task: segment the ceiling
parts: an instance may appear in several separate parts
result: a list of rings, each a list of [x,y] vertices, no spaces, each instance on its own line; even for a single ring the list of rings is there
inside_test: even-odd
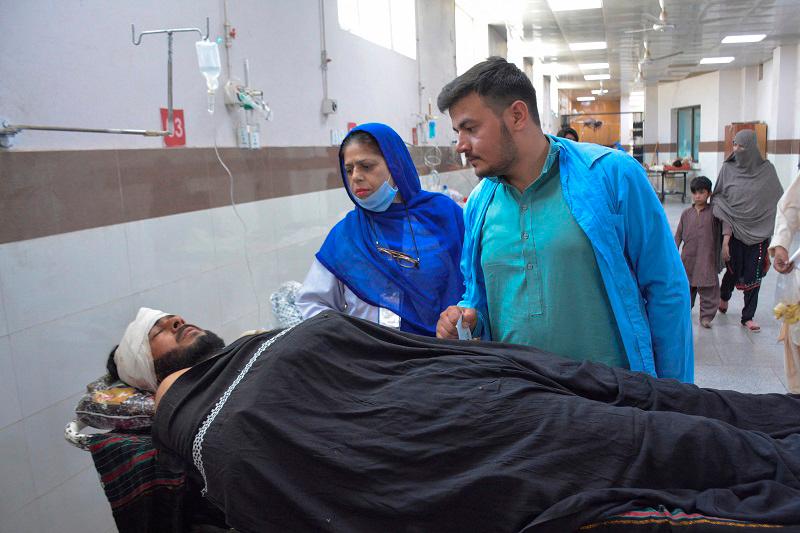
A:
[[[603,0],[601,9],[552,11],[547,0],[527,0],[507,3],[501,15],[489,15],[493,23],[504,24],[521,32],[527,55],[542,56],[543,69],[558,72],[559,87],[568,90],[571,96],[589,95],[589,89],[600,89],[600,81],[585,82],[583,74],[610,73],[611,79],[603,82],[603,88],[609,90],[607,98],[619,98],[622,93],[641,87],[641,82],[634,85],[646,40],[650,58],[641,65],[644,81],[647,85],[661,81],[673,81],[716,70],[756,65],[770,59],[774,47],[800,43],[800,0],[662,0],[666,13],[666,22],[675,27],[657,31],[651,30],[661,11],[659,0]],[[766,38],[758,43],[736,44],[720,44],[725,35],[766,34]],[[571,51],[567,43],[604,41],[608,44],[605,50]],[[734,56],[735,61],[722,65],[698,64],[703,57]],[[582,63],[609,63],[609,69],[581,71],[577,66]],[[554,5],[568,5],[572,0],[554,0]],[[651,29],[634,34],[625,31]]]

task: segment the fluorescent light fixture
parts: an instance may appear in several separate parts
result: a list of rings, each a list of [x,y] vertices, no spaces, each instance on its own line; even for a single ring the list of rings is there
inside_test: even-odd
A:
[[[734,61],[735,57],[729,56],[723,57],[716,57],[702,58],[699,63],[702,64],[722,64],[729,63]]]
[[[633,98],[641,98],[644,96],[644,92],[642,91],[634,91],[630,92],[630,97]]]
[[[579,64],[579,68],[582,70],[590,70],[609,69],[609,63],[586,63],[584,64]]]
[[[552,12],[579,10],[594,9],[602,8],[602,0],[572,0],[568,1],[560,0],[548,0],[549,6]]]
[[[724,44],[751,43],[759,42],[763,40],[766,36],[766,34],[756,34],[752,35],[731,35],[724,37],[721,43]]]
[[[574,51],[591,50],[599,50],[608,48],[606,42],[602,41],[603,42],[587,42],[569,43],[569,48]]]
[[[606,94],[610,91],[604,89],[600,90],[601,89],[597,89],[595,90],[591,90],[591,94],[596,95],[601,95]]]
[[[590,74],[588,75],[584,75],[584,79],[587,81],[610,80],[610,74]]]
[[[592,96],[580,96],[582,97],[577,97],[577,101],[581,102],[585,102],[594,101],[596,97]]]

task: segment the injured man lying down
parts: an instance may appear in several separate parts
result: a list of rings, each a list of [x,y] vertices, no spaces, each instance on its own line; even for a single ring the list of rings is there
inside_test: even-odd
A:
[[[152,435],[162,453],[180,462],[198,478],[207,498],[224,512],[229,525],[240,532],[311,531],[375,532],[380,531],[562,531],[635,508],[665,506],[703,515],[771,524],[800,524],[800,397],[775,394],[755,395],[707,389],[588,362],[569,361],[532,348],[506,344],[435,339],[402,332],[330,311],[287,330],[243,337],[202,362],[162,380]]]

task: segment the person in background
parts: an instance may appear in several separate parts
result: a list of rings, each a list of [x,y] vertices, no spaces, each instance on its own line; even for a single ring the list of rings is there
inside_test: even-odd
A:
[[[774,231],[770,244],[769,251],[774,260],[775,270],[781,274],[794,276],[795,287],[800,288],[800,271],[796,270],[794,262],[790,262],[790,249],[793,254],[800,246],[800,202],[800,172],[778,202]],[[800,394],[800,323],[789,324],[785,320],[778,339],[784,341],[785,361],[785,369],[787,380],[787,387],[790,393]]]
[[[576,130],[570,127],[564,127],[559,130],[556,136],[561,138],[565,138],[571,140],[575,142],[579,142],[579,138],[578,134]]]
[[[356,206],[331,230],[315,258],[296,301],[304,319],[330,309],[417,334],[434,336],[439,314],[449,302],[456,301],[463,290],[463,278],[459,269],[464,229],[462,208],[445,195],[422,191],[418,173],[404,142],[394,130],[382,123],[362,124],[350,131],[342,143],[339,154],[341,175],[348,195]]]
[[[446,85],[438,97],[439,110],[448,110],[458,138],[456,150],[464,154],[482,180],[471,194],[465,209],[466,229],[462,265],[466,289],[461,301],[442,312],[436,334],[447,339],[457,336],[459,321],[485,340],[530,345],[562,356],[583,358],[692,383],[694,366],[689,285],[663,209],[639,162],[624,153],[597,145],[567,141],[544,134],[540,128],[535,91],[528,77],[515,66],[501,58],[489,58]]]
[[[732,154],[722,165],[712,195],[713,215],[722,222],[722,258],[727,270],[722,278],[719,311],[726,314],[734,287],[744,292],[744,305],[740,323],[751,331],[760,331],[760,326],[753,320],[756,311],[761,280],[765,276],[770,265],[768,247],[774,227],[777,203],[784,191],[772,163],[762,158],[754,130],[740,130],[734,137]]]
[[[716,237],[718,233],[716,220],[713,215],[708,201],[711,195],[712,183],[706,176],[700,176],[693,179],[690,185],[694,204],[682,213],[675,235],[675,242],[679,250],[683,241],[681,257],[689,282],[691,294],[691,305],[693,308],[698,291],[700,295],[700,325],[705,328],[709,328],[719,305],[719,287]]]

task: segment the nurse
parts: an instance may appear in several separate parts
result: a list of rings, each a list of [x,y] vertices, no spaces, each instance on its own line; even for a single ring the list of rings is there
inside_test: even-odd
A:
[[[330,309],[413,333],[434,336],[439,315],[447,306],[460,299],[464,289],[463,278],[459,267],[464,230],[462,209],[447,196],[422,190],[417,171],[403,140],[393,129],[383,124],[369,123],[353,128],[343,141],[339,152],[340,168],[346,192],[356,206],[330,232],[314,260],[296,302],[304,319]]]

